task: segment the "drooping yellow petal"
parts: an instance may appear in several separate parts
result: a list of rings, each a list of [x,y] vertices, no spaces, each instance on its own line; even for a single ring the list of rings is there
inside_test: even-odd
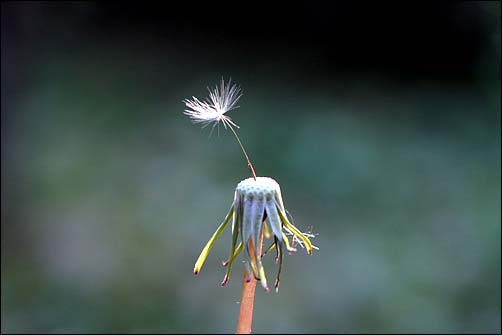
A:
[[[208,255],[215,242],[219,236],[223,231],[232,217],[234,213],[233,203],[229,211],[229,212],[224,220],[213,234],[201,252],[196,262],[193,270],[195,275],[198,274]]]

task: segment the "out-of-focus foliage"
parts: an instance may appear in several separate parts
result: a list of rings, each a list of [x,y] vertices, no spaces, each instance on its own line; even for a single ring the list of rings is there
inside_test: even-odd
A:
[[[217,243],[198,278],[192,275],[194,260],[229,208],[237,182],[249,176],[246,164],[233,137],[222,129],[210,138],[183,115],[182,98],[206,95],[203,88],[231,75],[245,90],[240,107],[229,115],[241,126],[240,133],[259,175],[274,177],[281,185],[284,201],[298,227],[320,234],[313,241],[321,250],[310,257],[301,252],[285,258],[280,292],[267,294],[257,289],[254,332],[499,332],[501,325],[500,95],[500,4],[460,4],[474,8],[483,31],[473,76],[415,80],[389,79],[384,72],[352,71],[311,80],[285,59],[272,59],[249,67],[233,58],[229,50],[203,50],[184,36],[176,38],[135,28],[124,31],[97,24],[101,7],[91,3],[2,3],[1,327],[3,332],[233,332],[240,293],[241,265],[236,263],[233,277],[225,289],[218,286],[225,273],[219,262],[227,257],[230,231]],[[272,257],[265,259],[265,266],[272,269]]]

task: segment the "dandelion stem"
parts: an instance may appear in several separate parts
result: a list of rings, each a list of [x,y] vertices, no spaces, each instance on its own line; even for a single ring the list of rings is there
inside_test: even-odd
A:
[[[252,274],[248,274],[246,270],[244,270],[243,280],[242,285],[242,291],[238,317],[236,330],[235,334],[250,334],[251,332],[253,313],[254,300],[256,284],[256,280]],[[250,247],[250,251],[255,252],[260,256],[262,251],[263,235],[263,224],[261,230],[259,237],[258,246],[257,250],[253,249],[251,238],[248,242]],[[251,281],[247,282],[249,276],[251,277]],[[250,256],[253,258],[256,256],[252,255]]]
[[[234,127],[229,126],[230,130],[232,131],[238,142],[240,146],[247,161],[248,166],[253,177],[256,182],[256,175],[252,164],[241,142],[237,134],[233,128]]]

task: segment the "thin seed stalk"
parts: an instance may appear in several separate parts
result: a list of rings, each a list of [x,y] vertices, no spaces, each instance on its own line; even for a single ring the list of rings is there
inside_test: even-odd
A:
[[[256,181],[256,175],[252,164],[237,134],[233,128],[234,127],[229,126],[230,129],[236,138],[240,146],[247,161],[248,167],[255,181]]]

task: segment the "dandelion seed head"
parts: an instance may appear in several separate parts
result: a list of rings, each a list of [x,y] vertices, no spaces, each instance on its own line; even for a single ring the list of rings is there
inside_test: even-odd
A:
[[[183,100],[183,101],[188,109],[185,109],[184,114],[190,117],[193,123],[201,123],[203,128],[209,125],[213,124],[213,127],[222,122],[225,128],[230,127],[234,127],[239,128],[226,113],[239,107],[236,104],[242,95],[240,87],[231,84],[231,80],[230,79],[227,85],[222,77],[220,84],[211,89],[208,86],[209,97],[202,101],[195,97]]]
[[[297,250],[290,244],[289,238],[306,250],[308,254],[312,254],[312,250],[318,248],[313,246],[309,238],[313,236],[312,232],[302,233],[297,227],[293,225],[287,217],[281,195],[280,185],[273,179],[269,177],[258,177],[244,179],[237,185],[234,195],[234,200],[225,219],[204,247],[194,266],[194,274],[198,274],[207,257],[207,256],[215,241],[232,220],[232,242],[228,260],[221,263],[227,270],[221,285],[224,286],[229,281],[232,264],[242,250],[244,254],[244,265],[247,275],[246,282],[251,281],[252,277],[259,281],[267,293],[269,290],[263,264],[261,258],[271,250],[276,249],[276,262],[279,267],[274,285],[276,290],[279,286],[284,252],[293,252]],[[259,252],[260,248],[258,244],[263,230],[264,236],[269,235],[267,239],[273,236],[274,240],[269,247]]]

